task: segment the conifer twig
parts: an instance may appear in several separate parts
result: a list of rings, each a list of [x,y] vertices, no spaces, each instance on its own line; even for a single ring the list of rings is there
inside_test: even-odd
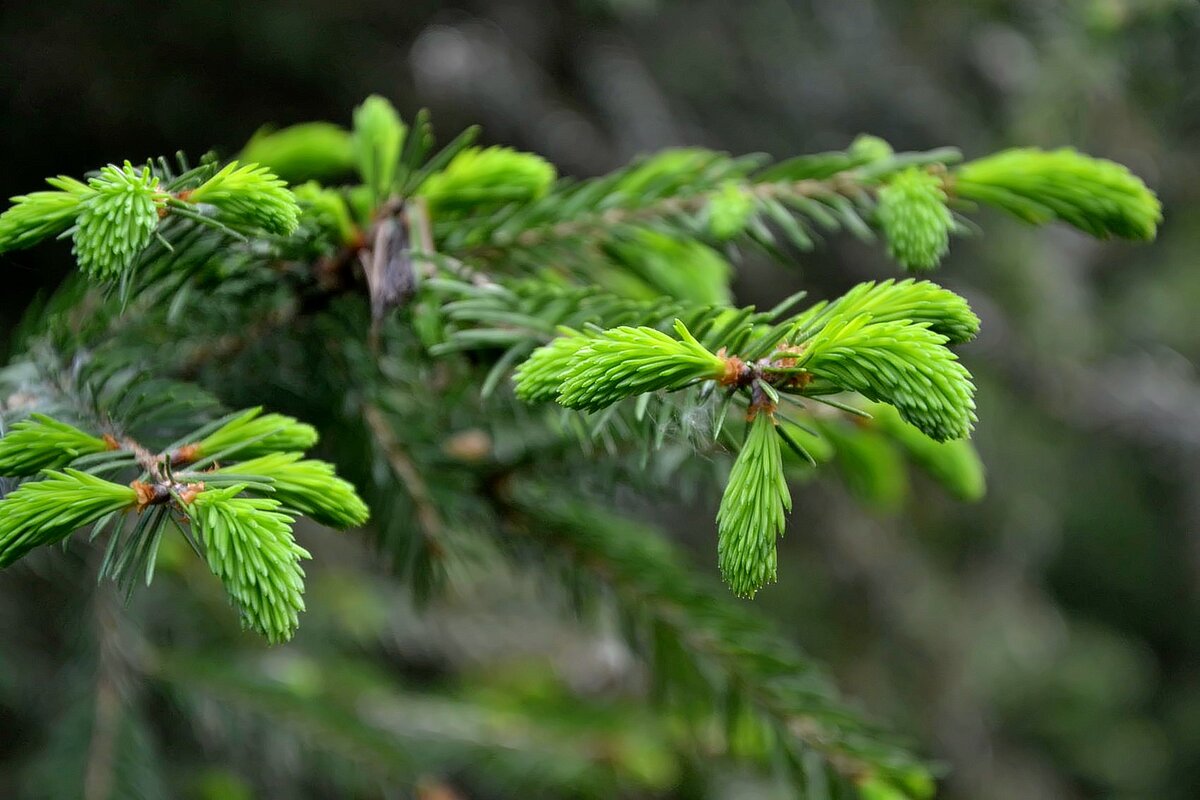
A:
[[[583,237],[604,232],[616,226],[651,222],[662,218],[699,212],[712,201],[708,192],[684,196],[670,196],[650,204],[633,208],[613,208],[545,226],[532,228],[517,235],[513,241],[520,247],[533,248],[551,241]],[[806,197],[811,198],[832,195],[848,196],[870,190],[868,186],[856,180],[853,173],[841,173],[826,180],[807,179],[785,182],[756,183],[745,190],[756,199],[762,201],[794,197]],[[471,249],[468,253],[477,255],[503,248],[494,242]]]

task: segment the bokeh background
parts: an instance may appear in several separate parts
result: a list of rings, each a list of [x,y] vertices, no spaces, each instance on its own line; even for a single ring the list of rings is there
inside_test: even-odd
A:
[[[648,150],[685,144],[779,156],[843,147],[860,131],[881,135],[903,150],[956,144],[970,157],[1010,145],[1073,146],[1131,165],[1159,193],[1167,213],[1158,241],[1146,247],[1094,242],[1068,229],[1030,230],[995,214],[982,219],[986,233],[957,241],[937,280],[968,296],[984,321],[984,333],[963,352],[980,383],[978,444],[989,471],[990,493],[980,505],[959,505],[919,479],[885,475],[868,504],[833,480],[803,486],[783,550],[782,582],[759,600],[873,713],[918,738],[924,751],[948,764],[947,798],[1192,798],[1200,796],[1200,337],[1200,4],[1189,0],[746,0],[481,0],[466,2],[160,0],[102,4],[62,0],[54,3],[6,3],[0,13],[0,195],[35,189],[43,177],[177,150],[234,152],[263,122],[342,121],[368,92],[384,94],[406,114],[427,106],[442,133],[481,122],[485,140],[539,151],[572,175],[596,175]],[[751,262],[737,279],[740,300],[765,302],[803,286],[820,298],[895,269],[880,253],[847,237],[789,269]],[[0,615],[45,613],[44,636],[0,640],[0,669],[58,671],[68,650],[56,627],[72,605],[45,589],[43,575],[0,578]],[[33,296],[52,288],[70,262],[65,245],[0,257],[0,343]],[[0,796],[18,796],[17,778],[41,752],[34,723],[0,703]],[[680,539],[711,561],[711,507],[690,514],[660,508]],[[234,769],[198,797],[250,797]],[[540,627],[513,625],[503,636],[531,638],[530,652],[557,639]],[[458,630],[447,621],[410,635],[413,648]],[[154,725],[169,729],[173,715],[164,709]]]

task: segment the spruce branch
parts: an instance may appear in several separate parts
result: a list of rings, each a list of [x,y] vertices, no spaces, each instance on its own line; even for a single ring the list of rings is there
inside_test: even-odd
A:
[[[201,490],[185,507],[203,544],[207,562],[239,609],[246,624],[274,643],[289,641],[299,625],[298,614],[303,611],[304,571],[300,565],[301,560],[311,558],[310,554],[296,543],[291,530],[293,518],[280,511],[281,503],[276,500],[238,497],[246,486],[235,485],[227,488]]]
[[[669,330],[675,318],[684,316],[689,328],[695,326],[711,309],[699,308],[689,315],[684,304],[667,297],[632,299],[613,292],[581,287],[566,287],[543,281],[525,280],[511,281],[504,284],[435,278],[424,284],[429,291],[436,293],[445,322],[442,333],[444,340],[430,348],[432,353],[439,356],[455,352],[490,348],[495,341],[507,347],[520,345],[528,350],[551,339],[560,329],[609,328],[623,326],[648,326]]]
[[[918,281],[910,278],[898,281],[890,279],[879,282],[869,281],[858,284],[840,297],[830,302],[817,303],[798,317],[797,322],[803,328],[811,328],[824,323],[838,315],[850,318],[868,312],[875,323],[903,321],[928,324],[930,330],[947,338],[948,344],[959,344],[972,340],[979,331],[980,321],[963,297],[929,281]]]
[[[718,554],[723,573],[737,595],[750,596],[776,576],[774,538],[782,532],[785,511],[790,502],[780,455],[780,440],[806,462],[817,463],[810,450],[829,446],[767,422],[783,392],[838,403],[822,396],[835,388],[885,395],[912,417],[921,417],[935,437],[947,438],[945,417],[961,425],[964,413],[969,421],[971,382],[945,347],[949,333],[957,343],[973,337],[979,321],[962,298],[929,282],[909,280],[861,284],[832,303],[821,303],[764,331],[754,332],[759,319],[751,309],[727,309],[701,326],[707,340],[714,344],[728,342],[753,357],[732,356],[724,347],[713,357],[723,363],[719,375],[715,367],[701,379],[735,390],[739,403],[748,395],[751,434],[742,446],[726,487],[718,522]],[[606,380],[620,386],[622,379],[593,354],[596,342],[608,332],[581,332],[561,327],[559,336],[533,352],[514,374],[518,398],[531,402],[561,395],[576,373],[588,376],[579,382],[598,394],[606,390]],[[911,368],[883,362],[841,370],[829,365],[842,357],[813,353],[822,350],[821,331],[830,334],[842,327],[843,315],[856,319],[859,327],[872,324],[855,343],[856,358],[913,362]],[[470,301],[454,308],[458,317],[525,325],[536,336],[540,330],[537,321]],[[916,340],[936,354],[933,363],[947,362],[945,376],[934,373],[925,354],[914,354],[898,344],[897,337]],[[939,457],[938,444],[912,429],[927,445],[911,442],[915,459],[932,457],[939,465],[951,465]],[[634,374],[663,372],[636,360],[635,348],[627,348],[617,363]],[[952,488],[970,496],[971,488],[961,483]],[[628,344],[619,340],[611,344],[615,354]],[[503,295],[489,291],[488,300],[499,300]],[[618,399],[638,393],[626,385],[629,394],[618,394]],[[796,330],[800,344],[789,344]],[[840,432],[830,431],[830,439],[839,440]],[[953,477],[970,478],[961,469]]]
[[[765,409],[757,412],[748,425],[748,434],[730,473],[717,516],[718,534],[718,561],[721,573],[736,595],[751,598],[765,585],[777,580],[777,558],[775,540],[784,533],[786,512],[790,511],[792,503],[783,468],[780,441],[773,413]]]
[[[261,406],[244,411],[197,441],[181,445],[170,455],[173,463],[180,465],[212,460],[223,457],[252,458],[279,452],[306,451],[315,445],[319,436],[312,426],[281,414],[263,414]]]
[[[149,167],[138,169],[126,161],[121,169],[111,164],[102,168],[98,176],[88,181],[92,192],[80,205],[74,235],[74,253],[83,272],[99,280],[111,280],[124,274],[132,267],[134,260],[149,244],[160,222],[169,195],[159,189],[159,181]]]
[[[796,313],[796,297],[767,312],[730,306],[731,261],[745,242],[787,258],[786,248],[811,249],[825,232],[883,233],[894,256],[909,269],[931,268],[944,254],[956,211],[985,202],[1037,223],[1059,219],[1100,237],[1152,238],[1161,214],[1155,196],[1122,167],[1071,152],[1011,151],[954,168],[955,150],[895,154],[883,140],[862,138],[848,149],[775,163],[694,149],[669,151],[592,181],[554,183],[554,168],[536,155],[473,146],[470,128],[436,153],[426,112],[407,127],[387,101],[372,97],[355,113],[354,130],[306,126],[258,138],[238,163],[108,168],[88,183],[53,178],[52,191],[20,196],[0,218],[0,251],[72,234],[85,272],[119,283],[112,298],[76,279],[30,323],[38,342],[22,364],[39,375],[2,384],[30,419],[0,441],[0,472],[72,467],[20,485],[0,502],[0,565],[88,523],[109,536],[101,575],[152,577],[159,538],[180,510],[192,520],[186,531],[252,626],[276,642],[292,636],[302,607],[304,550],[292,539],[291,522],[300,512],[338,528],[365,523],[367,507],[329,465],[302,457],[317,432],[294,419],[253,409],[198,427],[180,421],[219,413],[176,383],[135,379],[148,361],[162,374],[190,373],[236,398],[258,390],[259,369],[277,370],[293,401],[337,419],[327,443],[353,452],[343,463],[363,464],[383,548],[423,586],[459,527],[493,522],[487,500],[510,529],[527,535],[610,589],[635,622],[670,692],[686,697],[691,720],[723,704],[728,710],[727,750],[757,758],[775,741],[776,760],[799,773],[816,762],[830,766],[867,798],[928,797],[933,782],[922,766],[841,706],[804,657],[782,643],[728,596],[691,575],[651,533],[562,494],[510,492],[499,477],[519,465],[558,477],[584,474],[563,456],[574,438],[611,458],[586,460],[587,473],[646,490],[683,465],[705,470],[703,454],[726,445],[737,454],[718,514],[718,562],[735,593],[749,595],[775,575],[775,544],[792,497],[784,476],[807,477],[815,464],[833,460],[858,493],[886,505],[904,490],[905,456],[961,497],[978,497],[983,483],[978,457],[964,439],[974,420],[973,380],[948,347],[974,337],[980,322],[961,297],[922,280],[872,282]],[[290,169],[342,174],[353,160],[363,185],[306,185],[292,194],[276,176]],[[593,414],[528,409],[496,389],[513,368],[518,401],[552,400]],[[41,373],[50,350],[67,354],[45,393]],[[447,429],[479,434],[485,443],[449,448]],[[242,381],[220,361],[234,352],[253,375]],[[751,419],[743,442],[731,420],[744,409]],[[129,486],[100,479],[122,472],[138,476]],[[358,346],[369,326],[378,335],[375,348]],[[350,321],[331,335],[330,319]],[[255,336],[270,319],[272,337]]]
[[[13,206],[0,216],[0,251],[28,247],[51,235],[71,233],[80,271],[98,281],[120,281],[123,298],[127,301],[133,265],[140,258],[153,261],[155,241],[169,254],[174,249],[162,231],[174,230],[162,222],[169,216],[219,230],[227,235],[242,239],[246,237],[228,223],[285,236],[296,231],[298,215],[296,201],[283,182],[264,168],[251,164],[240,167],[236,161],[218,171],[209,162],[190,170],[181,156],[182,175],[175,172],[165,158],[136,168],[128,160],[120,167],[110,164],[100,169],[86,184],[62,176],[47,181],[59,190],[14,197]],[[218,212],[214,215],[195,208],[200,203]]]
[[[71,227],[79,213],[83,202],[96,193],[93,188],[75,179],[65,176],[46,179],[57,190],[36,192],[11,198],[12,206],[0,215],[0,252],[28,248],[47,238],[64,233]]]
[[[300,452],[269,452],[274,445],[312,446],[316,431],[291,418],[250,409],[198,429],[159,453],[128,436],[96,438],[46,416],[37,414],[0,441],[0,453],[24,442],[19,465],[64,460],[93,472],[125,471],[135,466],[142,474],[124,487],[78,469],[45,472],[46,479],[27,483],[0,501],[0,568],[14,562],[35,546],[56,542],[80,527],[94,523],[93,538],[108,529],[109,540],[99,572],[118,581],[131,593],[135,576],[144,575],[149,585],[164,529],[172,520],[170,512],[183,512],[193,519],[210,565],[241,609],[248,624],[275,642],[289,639],[302,609],[303,573],[297,562],[308,554],[291,539],[291,517],[283,506],[337,528],[363,524],[369,512],[351,485],[337,476],[331,464],[302,458]],[[266,446],[269,454],[207,472],[174,473],[172,467],[191,462],[201,466],[219,456]],[[273,495],[265,499],[235,497],[245,491]],[[137,511],[135,524],[128,528],[128,511]]]
[[[647,225],[662,220],[680,217],[692,217],[706,210],[711,202],[711,194],[687,194],[680,196],[668,196],[645,205],[611,208],[580,215],[576,218],[528,229],[516,235],[510,242],[502,237],[489,245],[495,247],[506,247],[512,245],[524,248],[533,248],[559,241],[579,239],[603,240],[614,229]],[[840,179],[826,181],[806,179],[789,182],[746,184],[746,191],[755,202],[760,204],[783,200],[787,201],[830,198],[835,196],[856,195],[860,188],[847,179]],[[825,221],[833,222],[832,216]]]
[[[134,488],[113,483],[81,471],[69,468],[63,471],[45,470],[43,479],[26,483],[0,500],[0,568],[9,566],[35,547],[59,542],[78,529],[98,521],[106,515],[133,507],[138,499]]]
[[[215,476],[245,480],[266,479],[271,489],[270,497],[312,519],[327,526],[340,529],[362,526],[367,520],[370,513],[352,485],[336,475],[333,464],[313,459],[303,459],[303,454],[283,452],[263,456],[200,474],[204,479],[209,481]]]
[[[295,197],[286,187],[286,182],[277,177],[265,167],[253,163],[243,164],[232,161],[195,188],[181,193],[178,202],[209,205],[216,208],[221,217],[234,224],[262,230],[272,234],[287,236],[295,232],[298,226],[300,210]]]
[[[590,337],[564,327],[561,334],[549,343],[538,348],[518,366],[513,375],[516,396],[526,403],[537,403],[557,398],[564,377],[580,350],[589,343]]]
[[[947,149],[918,153],[895,154],[879,139],[878,146],[857,143],[847,152],[821,154],[785,162],[760,170],[762,159],[754,157],[735,159],[719,153],[693,149],[668,151],[606,176],[577,184],[563,183],[540,201],[510,206],[493,215],[476,218],[468,225],[434,225],[443,249],[470,258],[518,262],[539,251],[549,253],[574,242],[606,242],[631,230],[658,229],[690,242],[707,231],[715,242],[739,235],[785,261],[771,226],[777,228],[796,249],[811,250],[821,231],[847,230],[866,240],[873,236],[867,220],[873,213],[878,186],[891,175],[910,167],[943,168],[958,158],[957,151]]]
[[[975,420],[974,386],[970,375],[954,353],[945,347],[948,338],[929,329],[931,324],[902,321],[875,322],[870,312],[853,316],[835,315],[819,330],[799,342],[803,349],[796,366],[843,389],[857,392],[867,398],[895,406],[903,418],[937,441],[967,437]]]
[[[568,408],[596,411],[627,397],[662,390],[671,391],[681,389],[700,380],[721,378],[727,365],[723,358],[710,352],[677,320],[674,326],[678,339],[652,328],[623,326],[599,333],[576,351],[559,388],[558,402]]]
[[[1086,156],[1071,148],[1048,151],[1032,148],[1016,148],[963,164],[951,173],[950,188],[956,197],[996,206],[1031,224],[1044,224],[1055,219],[1065,222],[1097,238],[1103,239],[1113,236],[1135,240],[1153,240],[1162,217],[1161,205],[1153,192],[1124,166],[1108,160]]]
[[[115,450],[118,446],[115,440],[92,436],[72,426],[39,413],[33,413],[28,420],[17,422],[0,440],[0,475],[18,477],[31,476],[45,469],[58,469],[83,456]]]

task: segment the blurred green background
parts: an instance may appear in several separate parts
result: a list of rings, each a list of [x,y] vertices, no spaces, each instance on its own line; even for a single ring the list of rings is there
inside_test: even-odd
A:
[[[1126,163],[1157,189],[1167,212],[1158,242],[1143,247],[1093,242],[1068,229],[1032,230],[990,214],[980,236],[957,240],[937,280],[969,297],[984,322],[983,335],[962,354],[980,383],[978,443],[989,471],[990,495],[979,505],[956,504],[918,478],[885,471],[857,494],[828,479],[803,486],[781,553],[783,581],[759,599],[804,646],[828,662],[844,688],[874,714],[921,739],[922,749],[948,765],[947,798],[1192,798],[1200,796],[1200,377],[1195,366],[1200,355],[1200,3],[1183,0],[812,0],[697,0],[550,0],[258,2],[156,0],[101,5],[64,0],[54,3],[8,3],[0,13],[0,195],[34,190],[43,177],[172,151],[234,153],[262,122],[343,121],[368,92],[387,95],[406,115],[425,105],[443,134],[481,122],[486,140],[539,151],[571,175],[593,175],[662,146],[686,144],[779,156],[843,147],[860,131],[881,135],[903,150],[957,144],[970,158],[1010,145],[1068,146]],[[0,579],[0,686],[62,669],[70,636],[57,627],[72,605],[44,588],[44,574]],[[895,270],[881,253],[846,237],[790,269],[751,262],[737,280],[740,300],[765,303],[801,286],[820,298]],[[35,293],[53,287],[71,260],[63,245],[1,256],[0,329],[8,330]],[[39,749],[32,722],[0,701],[0,766],[15,776]],[[712,507],[658,511],[709,563]],[[334,568],[310,601],[314,608],[358,601]],[[530,640],[527,650],[544,655],[544,630],[509,620],[491,635]],[[206,798],[249,796],[233,774],[213,773]],[[16,616],[45,613],[45,635],[13,639]],[[334,560],[348,573],[369,556],[353,552]],[[399,660],[413,673],[436,668],[409,654]],[[455,628],[447,622],[411,642],[437,639]],[[619,673],[611,648],[592,659]],[[155,725],[169,729],[173,715],[162,709]],[[1,775],[0,797],[18,790]]]

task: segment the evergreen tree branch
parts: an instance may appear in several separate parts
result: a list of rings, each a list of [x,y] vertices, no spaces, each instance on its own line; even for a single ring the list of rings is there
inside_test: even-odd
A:
[[[302,459],[316,432],[292,418],[253,411],[214,421],[216,402],[190,387],[147,376],[141,365],[210,382],[226,397],[264,392],[259,374],[239,382],[221,359],[268,358],[278,395],[336,424],[373,487],[383,545],[398,561],[411,554],[418,588],[447,558],[448,540],[458,529],[489,524],[488,501],[509,529],[523,533],[612,591],[621,608],[643,624],[641,643],[672,692],[695,700],[686,717],[727,707],[726,750],[760,760],[771,743],[798,783],[814,757],[869,799],[930,796],[929,771],[843,707],[809,662],[726,596],[696,578],[649,532],[576,501],[499,483],[516,469],[619,478],[645,490],[652,451],[683,463],[718,444],[739,450],[719,514],[720,562],[735,591],[749,595],[774,573],[774,543],[791,496],[784,478],[832,459],[864,495],[895,495],[901,451],[964,496],[978,496],[982,477],[964,442],[974,420],[973,383],[948,346],[971,339],[979,322],[961,298],[925,281],[863,284],[840,298],[795,313],[792,300],[767,313],[732,306],[732,243],[750,243],[780,257],[785,246],[810,250],[823,231],[885,236],[892,256],[910,271],[936,267],[973,202],[995,206],[1036,225],[1059,219],[1097,237],[1153,238],[1162,212],[1155,195],[1123,167],[1068,151],[1011,150],[955,167],[956,151],[897,154],[882,140],[862,137],[848,149],[774,163],[696,149],[667,151],[592,181],[557,181],[554,167],[535,154],[474,146],[471,128],[437,152],[426,112],[407,125],[385,99],[372,97],[355,111],[353,131],[321,126],[259,137],[250,152],[337,173],[356,168],[360,184],[287,188],[271,163],[109,165],[84,182],[52,178],[50,191],[21,196],[0,218],[0,251],[26,247],[52,235],[72,236],[81,272],[28,326],[28,358],[0,378],[27,420],[0,442],[0,472],[26,477],[51,469],[0,498],[0,564],[94,523],[93,534],[110,533],[101,574],[152,577],[161,534],[174,511],[192,518],[190,539],[251,624],[273,641],[290,638],[303,605],[302,557],[289,528],[297,511],[338,527],[364,522],[367,508],[327,464]],[[126,718],[101,726],[112,710],[96,695],[96,736],[86,782],[103,788]],[[467,426],[536,434],[502,456],[493,446],[443,453],[447,432]],[[621,463],[565,466],[561,444],[573,436]],[[523,408],[497,389],[515,367],[518,399],[580,408],[592,416]],[[844,422],[870,408],[846,392],[889,405],[869,423]],[[730,410],[753,417],[743,446]],[[252,342],[266,321],[274,342]],[[134,477],[127,486],[97,475]],[[400,757],[390,739],[379,752]]]
[[[639,226],[663,220],[699,214],[713,203],[713,195],[707,193],[688,196],[670,196],[647,205],[625,208],[612,208],[595,212],[570,220],[524,230],[513,239],[510,246],[494,240],[466,251],[463,256],[497,256],[509,247],[534,248],[565,240],[584,239],[604,239],[612,230],[625,226]],[[748,181],[738,188],[753,201],[762,204],[799,198],[824,199],[839,197],[856,200],[869,187],[856,181],[853,175],[841,174],[825,180],[806,179],[779,183],[755,183]]]

